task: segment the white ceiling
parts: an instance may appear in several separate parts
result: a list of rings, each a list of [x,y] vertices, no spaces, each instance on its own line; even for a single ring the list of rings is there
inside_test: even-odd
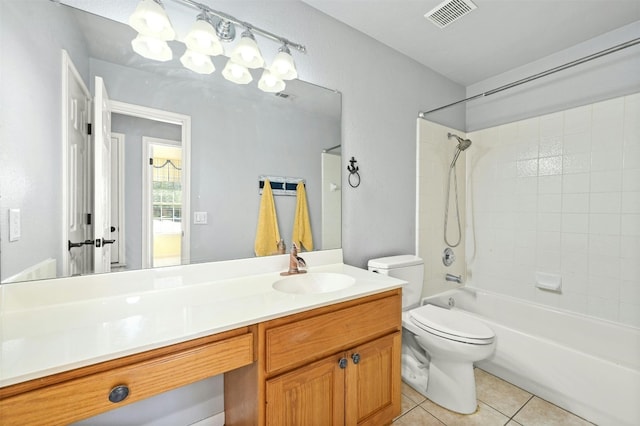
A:
[[[454,81],[466,86],[544,57],[640,19],[640,0],[473,0],[478,8],[441,30],[425,18],[424,14],[440,4],[443,0],[301,0],[313,7],[362,32],[421,63]]]

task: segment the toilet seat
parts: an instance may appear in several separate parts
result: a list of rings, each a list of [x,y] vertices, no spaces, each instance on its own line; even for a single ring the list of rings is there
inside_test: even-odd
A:
[[[432,334],[448,339],[465,343],[479,345],[487,345],[493,343],[495,336],[494,332],[484,324],[459,312],[428,304],[409,311],[409,315],[411,322],[421,329]]]

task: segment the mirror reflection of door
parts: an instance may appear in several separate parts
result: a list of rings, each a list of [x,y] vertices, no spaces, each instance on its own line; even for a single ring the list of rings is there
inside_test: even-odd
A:
[[[63,110],[63,128],[65,145],[63,155],[66,160],[64,167],[65,184],[63,190],[63,196],[66,213],[63,217],[63,230],[66,235],[62,249],[64,260],[62,266],[63,276],[84,274],[92,272],[91,255],[91,246],[85,245],[70,247],[70,243],[82,243],[91,238],[91,227],[89,218],[90,206],[90,178],[91,168],[88,125],[89,112],[91,99],[90,93],[68,55],[64,51],[63,56],[65,77],[63,81],[63,95],[66,106]]]
[[[94,266],[94,273],[110,272],[111,266],[111,245],[114,241],[111,236],[111,111],[109,98],[102,77],[95,76],[95,84],[93,138],[93,153],[94,159],[93,163],[94,171],[93,176],[94,190],[93,194],[94,208],[93,212]]]
[[[185,189],[183,185],[183,172],[182,151],[181,142],[147,137],[143,137],[144,154],[143,159],[147,160],[147,177],[144,181],[143,196],[149,201],[146,214],[143,213],[148,231],[150,237],[144,250],[143,258],[147,259],[149,266],[155,267],[180,265],[182,257],[183,235],[183,193]]]

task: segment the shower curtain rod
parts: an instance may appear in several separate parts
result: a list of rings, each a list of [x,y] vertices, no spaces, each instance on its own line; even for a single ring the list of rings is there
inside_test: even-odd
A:
[[[424,112],[419,112],[418,117],[424,119],[426,115],[435,112],[454,106],[458,104],[468,102],[483,97],[489,96],[503,91],[532,81],[581,64],[630,47],[640,43],[640,38],[636,38],[626,42],[581,58],[533,75],[499,87],[452,103]]]

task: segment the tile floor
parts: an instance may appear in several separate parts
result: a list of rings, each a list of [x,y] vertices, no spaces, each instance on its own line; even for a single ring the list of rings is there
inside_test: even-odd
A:
[[[579,417],[480,369],[475,368],[478,404],[478,410],[472,415],[461,415],[445,409],[433,403],[403,382],[402,387],[402,414],[393,422],[393,426],[448,426],[467,425],[490,426],[494,425],[525,426],[576,426],[591,425],[593,424]]]

